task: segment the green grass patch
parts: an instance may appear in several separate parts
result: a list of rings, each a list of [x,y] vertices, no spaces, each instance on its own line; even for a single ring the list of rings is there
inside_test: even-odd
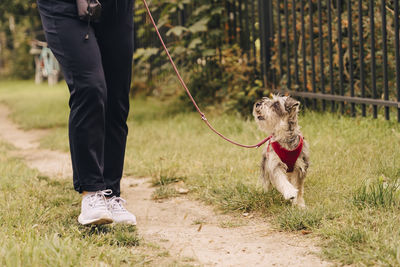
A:
[[[162,168],[162,164],[160,168],[160,169],[155,171],[151,174],[152,180],[151,182],[153,186],[164,186],[182,181],[184,182],[187,178],[182,176],[177,175],[178,170],[176,169],[170,169],[166,170]]]
[[[167,199],[169,198],[178,196],[178,193],[173,187],[165,185],[162,185],[156,189],[153,193],[152,195],[152,199],[156,200]]]
[[[202,197],[215,204],[216,202],[222,208],[231,211],[249,212],[256,211],[261,211],[270,214],[274,213],[278,207],[283,207],[290,204],[284,200],[282,196],[275,190],[265,193],[260,187],[252,185],[246,185],[241,182],[237,182],[237,184],[216,186],[209,190],[202,192]],[[203,194],[207,193],[207,195]]]
[[[381,118],[376,119],[343,117],[336,114],[307,111],[300,114],[300,124],[304,135],[310,146],[311,164],[305,185],[306,210],[295,209],[274,190],[267,193],[262,191],[258,178],[261,149],[243,149],[230,145],[208,130],[196,113],[187,111],[175,101],[163,101],[153,98],[136,98],[131,101],[131,112],[128,119],[129,132],[126,154],[125,175],[148,176],[154,178],[154,184],[160,185],[156,197],[168,197],[174,194],[169,186],[183,177],[194,196],[229,212],[253,212],[262,216],[272,216],[277,226],[288,231],[309,230],[323,238],[323,253],[325,257],[346,264],[399,266],[400,262],[400,233],[397,226],[400,213],[396,184],[400,175],[400,125],[392,121],[388,122]],[[50,89],[46,86],[33,87],[27,83],[9,82],[0,84],[0,100],[9,104],[13,111],[12,117],[26,128],[57,127],[42,142],[43,146],[65,150],[68,146],[66,123],[68,111],[67,100],[67,89],[61,86]],[[257,128],[254,122],[233,114],[220,114],[208,111],[207,117],[217,129],[233,139],[243,143],[253,144],[265,137]],[[50,115],[47,107],[53,106],[50,102],[57,103],[58,107]],[[11,182],[6,188],[7,192],[16,190]],[[48,96],[36,97],[45,92]]]
[[[282,229],[293,231],[306,230],[314,230],[320,227],[322,222],[327,216],[323,209],[315,209],[317,208],[309,209],[299,209],[296,207],[288,207],[277,217],[277,221],[279,225]]]
[[[400,208],[400,175],[394,179],[388,181],[382,174],[377,180],[371,181],[367,181],[361,186],[356,191],[353,198],[355,205],[361,207],[370,206],[386,208]]]
[[[50,87],[46,85],[37,85],[32,81],[0,81],[0,102],[5,103],[11,107],[14,112],[11,115],[14,121],[20,125],[23,129],[42,128],[46,128],[67,127],[68,121],[68,96],[69,94],[67,86],[63,83]]]
[[[139,238],[135,227],[118,225],[114,226],[85,227],[78,224],[77,219],[80,209],[80,196],[73,191],[70,181],[60,180],[54,180],[48,177],[40,175],[35,171],[26,167],[20,160],[11,158],[7,156],[9,148],[0,142],[0,211],[0,249],[0,266],[69,266],[106,264],[112,266],[140,264],[146,259],[139,254],[132,253],[132,249],[139,245]]]
[[[153,177],[152,181],[152,185],[155,186],[162,186],[181,181],[183,181],[187,178],[183,177],[166,176],[162,175],[158,177],[157,176]]]

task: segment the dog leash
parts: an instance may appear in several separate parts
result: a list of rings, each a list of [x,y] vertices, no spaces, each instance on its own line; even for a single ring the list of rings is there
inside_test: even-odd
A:
[[[201,118],[212,131],[225,140],[235,145],[245,148],[257,148],[261,146],[273,137],[271,135],[260,142],[254,145],[244,145],[236,142],[226,137],[221,133],[219,132],[210,124],[205,115],[200,109],[191,94],[179,72],[170,54],[166,45],[165,44],[156,24],[153,18],[150,10],[146,0],[142,0],[146,8],[147,12],[156,32],[163,47],[168,57],[170,62],[173,67],[176,74],[181,84],[185,90],[188,96],[192,102],[196,109],[199,114],[200,114]]]

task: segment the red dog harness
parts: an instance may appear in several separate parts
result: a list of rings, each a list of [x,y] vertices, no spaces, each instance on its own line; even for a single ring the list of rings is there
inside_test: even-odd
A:
[[[270,145],[271,145],[277,155],[278,155],[282,162],[286,164],[288,168],[286,172],[293,172],[295,163],[300,155],[303,147],[303,139],[300,135],[300,140],[298,146],[293,150],[288,150],[284,148],[277,142],[269,142],[267,148],[267,152],[269,152],[269,149]]]

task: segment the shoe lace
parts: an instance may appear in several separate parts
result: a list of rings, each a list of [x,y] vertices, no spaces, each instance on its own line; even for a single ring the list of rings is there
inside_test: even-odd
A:
[[[107,208],[106,197],[107,196],[112,194],[112,190],[110,189],[106,189],[108,190],[104,190],[98,191],[94,194],[90,195],[88,198],[89,204],[91,207],[102,208]]]
[[[127,211],[123,205],[127,201],[120,197],[113,196],[112,198],[108,200],[108,203],[110,210],[111,208],[113,212],[126,213]]]

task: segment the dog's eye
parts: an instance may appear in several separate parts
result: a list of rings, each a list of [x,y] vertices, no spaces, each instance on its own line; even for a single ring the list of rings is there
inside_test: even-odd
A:
[[[262,105],[259,101],[257,104],[256,102],[256,108],[260,107]]]
[[[271,107],[272,107],[273,110],[279,115],[283,115],[280,103],[277,101],[278,102],[274,102]]]

